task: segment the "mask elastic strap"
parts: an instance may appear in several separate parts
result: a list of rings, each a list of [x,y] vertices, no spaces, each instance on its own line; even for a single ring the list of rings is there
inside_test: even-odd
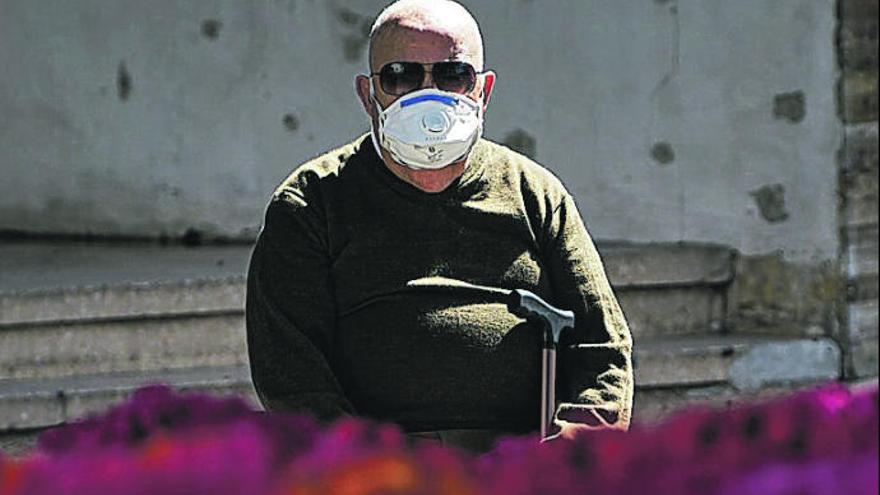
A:
[[[378,131],[375,127],[371,120],[371,130],[370,134],[373,145],[378,156],[382,159],[381,147],[379,141],[377,137]],[[378,101],[375,95],[375,88],[374,88],[372,76],[370,78],[370,99],[374,105],[378,114],[384,111]]]

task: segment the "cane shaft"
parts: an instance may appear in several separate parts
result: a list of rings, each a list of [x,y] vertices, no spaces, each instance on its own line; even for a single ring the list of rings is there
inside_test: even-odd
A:
[[[556,408],[555,401],[556,361],[556,351],[552,348],[544,348],[542,354],[542,393],[541,416],[541,439],[546,438],[549,434],[551,425]]]

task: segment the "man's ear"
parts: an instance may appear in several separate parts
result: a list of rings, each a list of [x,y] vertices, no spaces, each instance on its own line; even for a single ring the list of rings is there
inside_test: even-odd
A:
[[[370,77],[365,75],[357,75],[355,81],[355,89],[364,109],[369,116],[373,119],[377,118],[377,114],[374,102],[371,96]]]
[[[484,112],[490,100],[490,99],[495,83],[497,77],[495,72],[490,70],[491,71],[487,71],[483,74],[484,80],[482,93],[483,103]]]

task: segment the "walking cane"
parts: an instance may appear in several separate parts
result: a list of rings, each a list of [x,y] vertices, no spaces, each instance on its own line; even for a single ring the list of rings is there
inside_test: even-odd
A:
[[[542,357],[542,378],[540,434],[542,439],[547,438],[555,410],[556,352],[561,332],[566,328],[574,328],[574,315],[571,311],[559,309],[549,304],[532,292],[522,289],[511,290],[478,285],[443,277],[432,277],[423,279],[409,281],[406,287],[430,290],[458,290],[465,289],[477,292],[503,296],[507,304],[508,310],[515,315],[539,326],[543,334]]]
[[[542,379],[540,433],[542,439],[547,438],[556,408],[555,397],[556,367],[556,353],[560,335],[565,328],[574,328],[574,316],[572,312],[567,310],[561,310],[550,305],[535,294],[526,290],[516,289],[511,291],[507,302],[508,308],[511,313],[537,325],[543,330],[542,366]]]

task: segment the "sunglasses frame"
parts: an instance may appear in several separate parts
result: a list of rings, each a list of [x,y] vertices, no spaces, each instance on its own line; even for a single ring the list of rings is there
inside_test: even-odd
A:
[[[451,60],[432,63],[424,63],[408,61],[394,61],[384,64],[379,71],[370,73],[369,76],[379,76],[379,87],[387,94],[393,96],[401,96],[416,91],[421,88],[426,74],[430,71],[432,79],[438,88],[444,91],[450,91],[442,88],[438,85],[434,76],[434,72],[435,66],[442,64],[462,64],[468,67],[473,71],[474,77],[473,81],[467,89],[461,92],[455,91],[458,94],[466,94],[473,90],[476,85],[477,77],[486,73],[486,71],[477,71],[471,63],[462,61]],[[397,94],[386,91],[381,78],[382,71],[388,66],[395,63],[404,64],[410,64],[420,66],[422,70],[422,77],[418,84],[413,89]]]

